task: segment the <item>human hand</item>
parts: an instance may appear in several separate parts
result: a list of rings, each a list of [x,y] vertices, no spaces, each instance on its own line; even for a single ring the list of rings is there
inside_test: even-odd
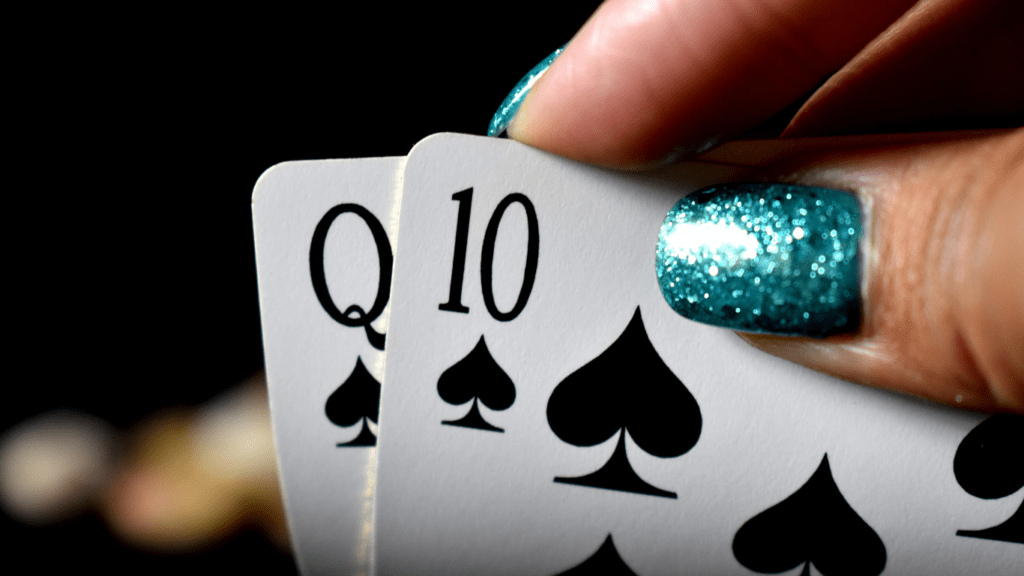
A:
[[[911,0],[787,0],[704,2],[697,0],[609,0],[591,18],[519,102],[499,109],[495,132],[510,118],[509,137],[569,158],[611,167],[638,169],[699,153],[749,130],[817,87],[781,134],[792,137],[930,129],[1016,127],[1024,114],[1024,4],[997,1]],[[762,350],[846,379],[978,410],[1024,412],[1024,209],[1024,129],[946,135],[925,143],[835,147],[777,162],[760,176],[764,181],[852,191],[863,205],[862,274],[857,330],[820,339],[745,333],[746,340]]]

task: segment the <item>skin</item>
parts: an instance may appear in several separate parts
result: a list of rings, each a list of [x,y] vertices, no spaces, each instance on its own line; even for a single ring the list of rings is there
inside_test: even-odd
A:
[[[950,0],[894,1],[874,0],[609,0],[598,10],[529,93],[508,131],[511,138],[573,159],[622,169],[642,169],[703,151],[755,127],[792,102],[809,95],[781,136],[798,137],[963,128],[1004,128],[981,133],[944,134],[927,143],[864,145],[862,140],[781,160],[766,170],[763,179],[852,190],[868,205],[870,238],[864,287],[865,313],[860,332],[822,340],[744,335],[757,348],[839,377],[975,410],[1024,412],[1024,158],[1024,4],[1015,2]]]

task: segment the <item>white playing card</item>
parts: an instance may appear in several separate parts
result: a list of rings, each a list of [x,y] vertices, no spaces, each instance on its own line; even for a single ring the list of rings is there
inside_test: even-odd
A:
[[[661,296],[655,273],[655,248],[662,219],[680,197],[707,185],[743,178],[740,168],[690,163],[643,175],[612,172],[563,160],[511,141],[441,133],[415,146],[406,164],[399,249],[393,285],[377,489],[377,565],[381,574],[558,574],[594,557],[605,565],[617,555],[634,574],[755,574],[745,564],[784,564],[773,572],[827,574],[838,565],[851,567],[846,573],[935,574],[1018,574],[1024,555],[1020,544],[957,536],[958,530],[996,525],[1019,509],[1022,494],[984,502],[958,486],[952,464],[959,443],[985,416],[946,409],[839,381],[755,351],[730,331],[693,323],[675,314]],[[774,539],[781,544],[758,550],[756,544]]]
[[[270,407],[288,522],[298,564],[303,574],[373,574],[373,552],[376,420],[384,358],[383,346],[388,317],[389,282],[400,203],[403,157],[282,163],[263,173],[254,190],[253,203],[261,311]]]

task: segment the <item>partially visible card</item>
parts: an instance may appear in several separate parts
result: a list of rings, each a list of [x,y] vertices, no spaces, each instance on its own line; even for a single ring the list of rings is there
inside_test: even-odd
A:
[[[707,185],[743,178],[742,168],[684,163],[653,174],[623,174],[567,161],[509,141],[442,133],[417,144],[407,162],[384,392],[377,511],[377,551],[380,574],[522,574],[595,573],[615,567],[620,574],[738,574],[772,573],[874,576],[878,574],[1019,574],[1024,547],[1011,541],[960,534],[961,530],[999,524],[1020,508],[1021,494],[986,503],[964,490],[952,468],[958,445],[985,416],[938,407],[839,381],[762,353],[746,345],[732,332],[688,321],[671,310],[659,291],[654,262],[658,231],[670,207],[684,195]]]
[[[286,512],[298,564],[303,574],[373,574],[374,511],[377,422],[387,326],[389,290],[400,201],[403,158],[376,158],[372,159],[293,162],[276,165],[262,175],[254,190],[253,207],[262,323],[269,396]]]

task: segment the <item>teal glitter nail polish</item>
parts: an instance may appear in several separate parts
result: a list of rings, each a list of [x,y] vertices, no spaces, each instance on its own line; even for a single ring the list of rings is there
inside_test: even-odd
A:
[[[555,59],[563,51],[564,46],[557,49],[533,68],[520,80],[506,97],[492,118],[487,132],[488,136],[500,136],[505,130],[517,112],[523,100],[533,85],[547,70]]]
[[[861,304],[860,293],[859,246],[862,230],[860,203],[852,194],[830,189],[778,184],[732,184],[711,187],[682,198],[669,212],[661,228],[657,249],[656,269],[661,292],[674,310],[688,319],[741,331],[819,337],[854,331],[859,327]]]

